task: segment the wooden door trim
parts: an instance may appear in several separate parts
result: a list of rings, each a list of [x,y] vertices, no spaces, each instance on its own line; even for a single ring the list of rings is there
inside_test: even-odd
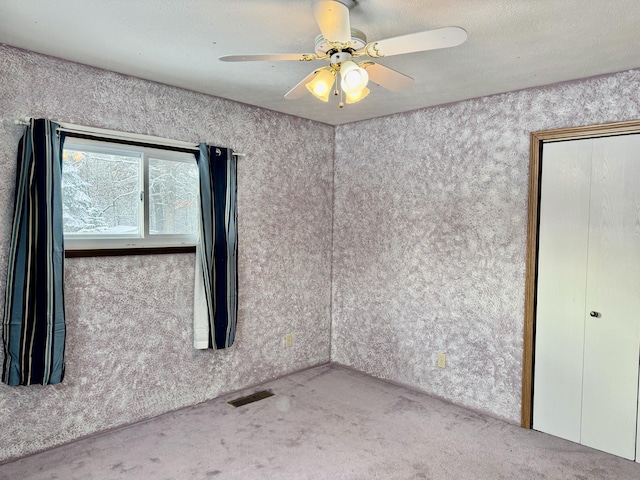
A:
[[[542,161],[542,144],[551,142],[640,133],[640,120],[632,121],[531,132],[530,137],[530,151],[527,234],[526,260],[525,297],[523,356],[521,418],[521,426],[525,428],[532,428],[533,375],[534,361],[536,281],[537,277],[539,213],[540,201],[540,185]]]

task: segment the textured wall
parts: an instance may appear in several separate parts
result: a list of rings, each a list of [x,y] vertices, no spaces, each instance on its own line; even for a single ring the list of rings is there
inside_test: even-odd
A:
[[[483,98],[337,127],[335,161],[332,359],[378,377],[396,381],[513,422],[520,420],[521,376],[529,150],[529,133],[538,130],[627,120],[640,118],[640,70],[577,82]],[[447,353],[447,369],[436,368],[437,352]]]
[[[195,351],[192,346],[194,254],[67,259],[65,285],[68,330],[65,381],[57,386],[9,387],[0,383],[0,461],[26,454],[86,435],[198,402],[299,369],[329,361],[333,127],[216,98],[66,62],[0,45],[0,310],[3,306],[13,197],[17,143],[23,129],[12,122],[29,114],[67,122],[196,142],[205,141],[248,153],[238,165],[239,295],[239,317],[236,344],[228,351]],[[285,333],[294,333],[294,347],[285,350],[282,343]]]
[[[197,402],[304,367],[329,361],[329,287],[333,285],[332,359],[376,376],[405,384],[514,422],[519,422],[529,131],[640,118],[640,72],[634,71],[579,82],[485,98],[337,127],[335,131],[335,160],[333,284],[330,275],[334,128],[207,96],[0,46],[0,308],[4,298],[16,146],[22,131],[12,120],[26,115],[196,142],[203,140],[249,153],[239,161],[239,238],[240,311],[236,345],[228,351],[194,351],[191,345],[193,254],[69,259],[66,264],[66,301],[68,321],[67,374],[64,384],[46,387],[0,387],[0,461]],[[296,337],[293,349],[281,349],[282,335],[291,332]],[[447,352],[448,366],[443,370],[435,368],[436,352]]]

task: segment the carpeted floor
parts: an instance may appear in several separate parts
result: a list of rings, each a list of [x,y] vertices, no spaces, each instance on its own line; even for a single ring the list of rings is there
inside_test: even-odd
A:
[[[122,479],[148,480],[265,479],[289,480],[318,479],[403,479],[493,480],[504,479],[588,479],[640,480],[640,464],[619,458],[541,433],[524,429],[340,367],[325,365],[267,383],[262,386],[159,417],[149,421],[77,442],[0,466],[0,480],[95,480]],[[227,401],[262,389],[273,391],[274,396],[238,408],[228,405]]]

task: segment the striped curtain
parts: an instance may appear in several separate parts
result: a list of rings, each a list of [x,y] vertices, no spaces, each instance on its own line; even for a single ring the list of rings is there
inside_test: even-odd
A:
[[[61,189],[62,151],[62,133],[58,133],[56,123],[42,119],[32,119],[24,135],[20,141],[18,149],[14,215],[10,247],[3,324],[4,360],[2,381],[9,385],[54,384],[62,382],[64,375],[65,325],[63,287],[63,264],[64,256]]]
[[[197,157],[200,182],[201,225],[200,238],[197,248],[194,305],[194,347],[198,349],[222,349],[230,347],[234,343],[238,309],[237,294],[238,285],[237,274],[237,214],[236,159],[231,149],[212,147],[202,143]]]

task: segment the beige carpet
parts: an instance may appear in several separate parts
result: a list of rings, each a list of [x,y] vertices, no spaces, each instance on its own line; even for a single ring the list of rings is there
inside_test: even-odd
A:
[[[152,480],[231,479],[245,480],[258,479],[296,480],[309,479],[449,479],[453,480],[504,479],[595,479],[640,480],[640,464],[635,463],[537,432],[524,429],[340,367],[326,365],[301,372],[247,391],[159,417],[149,421],[77,442],[0,466],[0,480],[26,479],[95,480],[121,479]],[[237,408],[227,404],[228,400],[262,389],[272,390],[274,396]]]

